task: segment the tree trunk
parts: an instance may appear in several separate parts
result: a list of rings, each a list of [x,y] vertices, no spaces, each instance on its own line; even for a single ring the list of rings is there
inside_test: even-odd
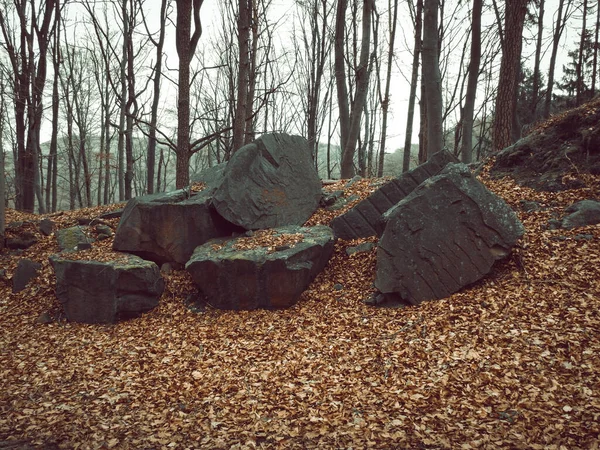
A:
[[[494,126],[492,144],[492,151],[497,152],[511,145],[515,112],[515,97],[518,86],[518,78],[520,67],[520,62],[524,21],[527,10],[528,0],[515,0],[507,3],[505,17],[504,38],[502,48],[502,55],[498,88],[495,106]]]
[[[154,68],[153,87],[153,99],[152,103],[147,152],[147,193],[150,194],[154,193],[155,162],[156,158],[156,147],[157,141],[156,134],[156,130],[158,119],[158,108],[160,100],[160,87],[162,72],[162,58],[165,36],[167,13],[167,0],[161,0],[159,40],[156,44],[156,54],[157,60]]]
[[[439,68],[438,21],[438,0],[424,0],[424,7],[423,34],[423,47],[422,51],[423,67],[423,78],[426,92],[427,116],[427,153],[423,156],[426,161],[432,154],[442,150],[443,146],[443,128],[442,119],[443,107],[441,85],[441,76]]]
[[[544,30],[544,22],[543,22],[545,10],[545,0],[539,0],[538,25],[536,48],[534,60],[532,95],[530,107],[531,116],[534,122],[535,122],[537,118],[539,97],[541,73],[540,72],[540,65],[542,45],[542,41]]]
[[[391,72],[392,68],[394,52],[395,38],[397,26],[398,4],[398,0],[394,0],[393,8],[390,0],[388,2],[388,9],[390,9],[388,26],[390,35],[390,39],[388,47],[388,53],[385,90],[383,99],[381,103],[382,115],[382,126],[379,158],[377,170],[377,176],[380,177],[383,175],[383,167],[386,144],[387,130],[387,122],[390,99]]]
[[[190,64],[202,31],[199,14],[203,0],[181,0],[177,0],[176,37],[176,46],[179,59],[178,94],[178,115],[176,180],[176,188],[181,189],[189,184],[189,163],[191,155],[190,148]],[[194,19],[194,33],[191,35],[191,23]]]
[[[543,109],[542,118],[548,118],[550,114],[550,110],[552,99],[552,95],[554,80],[556,62],[560,40],[565,26],[566,11],[563,15],[563,9],[568,10],[571,0],[568,0],[567,7],[564,9],[565,0],[559,0],[558,9],[556,16],[556,21],[554,27],[552,49],[549,67],[547,86]]]
[[[344,149],[349,134],[350,120],[350,110],[348,96],[348,90],[346,82],[346,66],[344,45],[346,41],[346,35],[345,28],[346,20],[347,0],[338,0],[337,6],[335,28],[334,53],[334,64],[338,103],[340,130],[340,148]]]
[[[341,178],[351,178],[354,174],[354,156],[360,130],[360,125],[362,114],[366,100],[370,75],[369,53],[370,49],[371,29],[371,18],[374,7],[373,0],[363,0],[361,48],[360,53],[359,65],[356,72],[356,88],[355,95],[350,116],[350,122],[347,139],[343,147],[340,166],[341,174]]]
[[[238,0],[238,15],[237,20],[239,53],[238,76],[236,104],[232,135],[232,152],[235,152],[244,145],[245,137],[247,109],[250,69],[250,49],[249,45],[250,35],[250,20],[253,0]]]
[[[465,96],[465,102],[462,117],[462,130],[461,153],[462,162],[467,164],[472,162],[472,145],[473,121],[474,109],[481,56],[481,22],[482,6],[483,0],[473,0],[473,5],[471,31],[471,50],[468,74],[467,88]]]
[[[596,81],[598,73],[598,52],[600,47],[599,43],[600,15],[600,5],[597,5],[596,8],[597,12],[594,36],[593,66],[592,71],[591,98],[595,97],[596,85]]]
[[[578,57],[576,68],[576,99],[575,106],[580,106],[583,100],[584,74],[584,52],[585,40],[587,25],[587,18],[588,4],[587,0],[583,1],[582,25],[581,30],[580,43]]]
[[[420,62],[422,44],[421,40],[422,26],[423,0],[417,0],[416,4],[415,23],[415,39],[413,53],[412,69],[408,108],[405,140],[403,158],[403,166],[402,171],[405,172],[409,170],[412,144],[412,137],[417,86],[418,86],[419,60]],[[383,167],[380,172],[383,173]]]

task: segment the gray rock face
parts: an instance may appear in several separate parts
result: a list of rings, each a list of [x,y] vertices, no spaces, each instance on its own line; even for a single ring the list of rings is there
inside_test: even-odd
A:
[[[314,212],[318,207],[321,196],[321,184],[313,163],[307,141],[303,137],[277,133],[263,135],[253,142],[237,150],[229,162],[223,174],[223,182],[214,194],[213,203],[219,214],[229,221],[248,230],[271,228],[288,225],[302,225]]]
[[[449,163],[458,161],[453,154],[443,151],[435,154],[425,163],[407,172],[385,184],[380,188],[349,211],[335,218],[331,223],[336,237],[347,240],[382,235],[385,225],[383,218],[383,214],[410,193],[420,184],[428,178],[437,174]]]
[[[49,258],[56,275],[56,294],[63,307],[67,319],[74,322],[89,323],[114,323],[121,320],[135,317],[156,307],[164,288],[164,283],[156,264],[132,255],[123,255],[121,260],[108,262],[77,260],[70,260],[67,255],[58,254]]]
[[[246,237],[228,240],[214,240],[197,248],[186,266],[199,290],[209,304],[219,309],[249,310],[260,308],[284,308],[295,304],[302,293],[327,263],[332,253],[335,240],[331,229],[325,226],[307,227],[288,226],[256,233],[255,239]],[[256,246],[256,239],[262,239],[263,233],[273,233],[262,246]]]
[[[41,269],[42,265],[35,261],[25,258],[19,260],[17,267],[13,275],[12,280],[12,289],[13,293],[19,292],[25,289],[25,288],[30,281],[37,276],[38,271]]]
[[[77,251],[80,245],[85,244],[90,244],[90,239],[86,235],[83,230],[84,228],[81,226],[75,226],[71,227],[57,230],[56,235],[57,242],[59,247],[60,251]]]
[[[160,264],[168,262],[186,263],[196,247],[213,238],[230,235],[235,228],[220,217],[210,206],[211,197],[205,192],[189,195],[187,191],[179,190],[170,192],[136,197],[128,202],[114,237],[113,246],[114,250],[132,253]]]
[[[565,210],[568,215],[562,219],[562,227],[568,229],[590,225],[592,225],[600,223],[600,202],[592,200],[582,200],[572,205]]]
[[[375,285],[383,294],[398,294],[406,301],[416,304],[426,300],[441,299],[480,279],[490,271],[494,262],[508,255],[512,247],[523,234],[524,229],[513,210],[502,200],[480,183],[463,164],[451,164],[440,175],[430,178],[384,215],[387,223],[377,251],[377,271]]]

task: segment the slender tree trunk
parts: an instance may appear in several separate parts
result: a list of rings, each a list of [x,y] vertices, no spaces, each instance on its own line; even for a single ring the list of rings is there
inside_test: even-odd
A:
[[[178,94],[178,115],[176,181],[176,188],[181,189],[189,184],[189,163],[191,155],[190,140],[190,64],[202,31],[199,14],[203,0],[177,0],[176,37],[176,46],[179,59]],[[194,24],[194,34],[191,33],[191,22],[193,18]]]
[[[160,18],[161,24],[158,41],[156,44],[156,63],[154,68],[153,87],[153,99],[152,103],[147,152],[147,193],[150,194],[154,193],[155,164],[156,156],[156,143],[157,145],[156,131],[158,119],[158,110],[160,99],[160,90],[162,71],[162,61],[167,15],[167,0],[161,0],[161,7]]]
[[[253,0],[238,0],[238,16],[237,20],[238,36],[239,58],[237,92],[236,105],[233,128],[232,152],[235,152],[244,145],[245,137],[247,109],[250,69],[250,48],[249,44],[250,36],[250,20]]]
[[[518,86],[518,78],[520,67],[520,62],[524,22],[527,9],[528,0],[514,0],[507,4],[505,16],[504,39],[502,49],[502,55],[498,88],[496,100],[492,146],[492,151],[497,152],[512,144],[512,138],[515,110],[515,97]]]
[[[441,151],[443,147],[443,126],[442,121],[443,107],[441,85],[441,76],[439,68],[438,21],[438,0],[424,0],[424,7],[423,34],[423,76],[426,92],[427,114],[427,154],[423,156],[426,160],[434,153]]]
[[[420,106],[420,121],[419,140],[419,144],[418,163],[421,164],[427,161],[428,149],[428,136],[427,105],[426,96],[427,96],[424,78],[422,75],[420,86],[421,91]]]
[[[58,134],[59,110],[59,73],[61,60],[60,55],[60,26],[62,22],[60,18],[60,8],[57,2],[55,8],[56,28],[53,39],[53,50],[52,57],[53,69],[52,106],[51,108],[52,112],[52,126],[47,167],[46,202],[46,210],[55,212],[57,208],[57,156]]]
[[[5,119],[8,115],[6,110],[5,99],[5,87],[3,74],[0,74],[0,251],[5,247],[5,188],[6,190],[5,181],[5,155],[3,143]]]
[[[534,61],[532,95],[530,109],[531,115],[534,122],[537,118],[541,75],[540,72],[540,65],[542,45],[542,41],[544,30],[544,26],[545,0],[539,0],[538,25],[535,56]]]
[[[600,20],[600,4],[596,6],[596,10],[597,14],[596,18],[594,44],[592,78],[591,91],[591,95],[592,99],[595,95],[596,89],[596,84],[598,73],[598,52],[600,47],[599,42]]]
[[[354,173],[354,156],[360,130],[360,124],[364,107],[366,100],[370,75],[369,53],[370,49],[372,11],[374,8],[373,0],[363,0],[362,27],[361,46],[359,64],[356,73],[356,91],[350,116],[350,124],[347,139],[343,148],[340,166],[341,174],[341,178],[351,178]]]
[[[346,66],[344,45],[346,41],[346,20],[347,0],[338,0],[337,6],[335,28],[334,53],[334,66],[337,91],[339,115],[340,127],[340,145],[341,149],[345,148],[349,133],[350,123],[350,110],[348,98],[348,90],[346,82]]]
[[[472,147],[473,119],[481,54],[481,22],[482,6],[483,0],[473,0],[472,20],[471,29],[471,51],[468,72],[468,77],[466,94],[462,117],[462,131],[461,152],[462,162],[469,164],[472,160]]]
[[[543,109],[542,118],[548,118],[550,114],[550,110],[552,99],[552,94],[554,83],[555,68],[559,45],[562,34],[565,24],[565,18],[566,14],[563,14],[563,10],[568,8],[572,0],[567,0],[567,8],[564,8],[565,4],[565,0],[559,0],[557,13],[556,14],[556,21],[554,27],[552,50],[551,55],[548,73],[548,79],[546,92]]]
[[[395,38],[397,26],[398,4],[398,0],[394,0],[393,7],[391,1],[392,0],[388,0],[388,9],[390,9],[388,27],[390,31],[387,62],[386,81],[383,101],[381,102],[382,116],[382,124],[380,148],[380,156],[377,169],[377,176],[381,177],[383,174],[383,166],[384,158],[380,157],[385,154],[387,131],[387,122],[390,99],[391,71],[393,62],[394,52]]]
[[[417,86],[418,86],[419,60],[420,62],[422,44],[421,40],[422,26],[423,0],[417,0],[416,4],[415,23],[415,39],[413,53],[412,70],[407,119],[403,158],[403,172],[409,171],[410,166],[410,162],[412,143],[412,137]]]
[[[583,101],[584,75],[584,53],[585,39],[587,27],[587,18],[588,4],[587,0],[583,1],[582,25],[581,30],[580,43],[578,57],[576,68],[576,74],[577,78],[576,83],[576,106],[580,106]]]
[[[127,9],[127,0],[122,0],[123,43],[120,67],[120,104],[118,133],[117,155],[118,171],[117,169],[118,181],[119,201],[124,201],[126,196],[125,189],[125,152],[127,100],[127,64],[129,24]]]

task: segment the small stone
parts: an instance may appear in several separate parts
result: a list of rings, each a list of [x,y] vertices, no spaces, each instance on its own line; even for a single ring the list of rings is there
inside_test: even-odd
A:
[[[343,285],[339,283],[335,283],[337,284],[334,284],[333,289],[337,291],[340,291],[344,289]]]
[[[38,317],[36,320],[36,323],[43,324],[48,324],[53,322],[53,320],[49,312],[42,312]]]
[[[52,233],[54,226],[54,222],[46,218],[42,220],[41,220],[39,224],[39,229],[42,234],[46,236],[50,236]]]

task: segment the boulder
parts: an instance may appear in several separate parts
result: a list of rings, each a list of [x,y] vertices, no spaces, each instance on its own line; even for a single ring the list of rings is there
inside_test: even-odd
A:
[[[51,235],[54,228],[54,222],[47,218],[43,218],[39,223],[38,228],[41,233],[45,236],[49,236]]]
[[[75,226],[67,228],[60,229],[55,232],[58,245],[60,251],[76,251],[80,249],[80,245],[84,246],[90,243],[90,238],[84,233],[83,227],[79,226]]]
[[[186,263],[196,247],[215,237],[231,235],[237,229],[218,215],[210,205],[211,197],[205,192],[191,193],[185,189],[137,197],[127,203],[114,237],[113,246],[114,250],[132,253],[160,264],[168,262]]]
[[[562,228],[568,229],[590,225],[594,225],[600,223],[600,202],[592,200],[582,200],[568,207],[565,211],[568,215],[563,218],[561,224]]]
[[[227,166],[227,162],[224,162],[205,169],[198,174],[196,174],[190,177],[192,184],[197,183],[204,183],[205,185],[204,191],[208,191],[212,195],[217,188],[222,184],[224,176],[225,169]]]
[[[222,183],[214,194],[213,203],[219,214],[229,221],[249,230],[272,228],[288,225],[301,225],[317,210],[322,193],[320,181],[312,160],[307,140],[299,136],[291,136],[286,134],[275,133],[263,135],[253,142],[241,148],[235,152],[224,171]]]
[[[480,279],[489,273],[495,261],[505,257],[524,232],[524,228],[511,208],[476,179],[464,164],[451,164],[440,175],[430,178],[385,214],[386,226],[378,245],[375,286],[384,294],[397,294],[408,303],[417,304],[426,300],[441,299]]]
[[[218,309],[249,310],[260,308],[281,308],[288,307],[296,303],[302,293],[327,263],[332,253],[335,240],[331,228],[322,225],[312,227],[290,226],[256,232],[252,235],[229,240],[214,240],[196,248],[186,268],[207,303]]]
[[[6,237],[5,241],[5,245],[8,249],[15,250],[21,250],[26,249],[32,246],[38,242],[38,240],[36,236],[33,232],[25,230],[16,230],[11,233],[11,235]]]
[[[420,184],[428,178],[437,174],[449,163],[458,161],[454,155],[446,151],[442,151],[435,154],[425,163],[386,183],[372,194],[345,213],[335,218],[331,223],[336,237],[347,240],[382,235],[384,228],[383,214],[410,193]]]
[[[12,292],[15,293],[22,291],[32,279],[36,277],[38,273],[42,266],[41,264],[35,261],[31,260],[27,258],[24,258],[19,260],[18,264],[12,278]]]
[[[114,323],[120,320],[136,317],[156,307],[164,288],[164,282],[156,264],[133,255],[120,255],[112,261],[80,260],[69,259],[69,254],[57,254],[49,258],[56,275],[56,294],[63,307],[66,317],[69,321],[85,323]]]

